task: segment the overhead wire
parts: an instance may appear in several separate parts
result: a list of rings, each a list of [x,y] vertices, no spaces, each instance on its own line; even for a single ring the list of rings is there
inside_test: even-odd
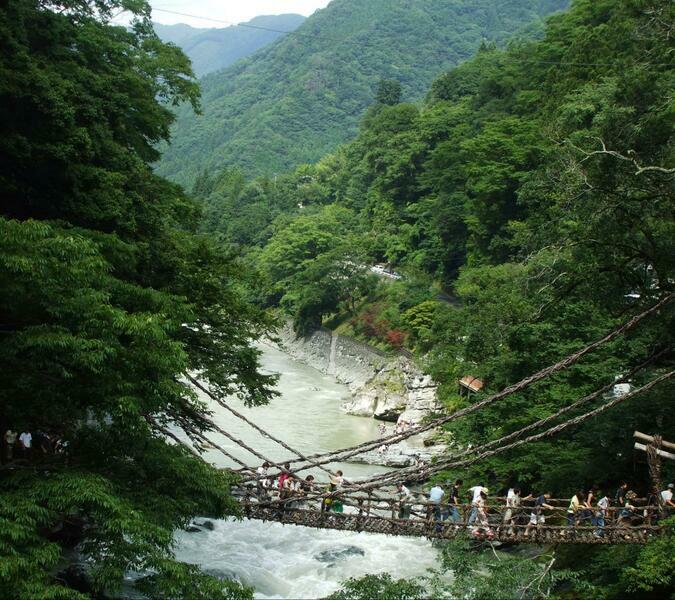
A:
[[[294,30],[284,30],[251,24],[246,22],[236,22],[224,20],[212,17],[207,17],[153,6],[152,10],[158,12],[216,23],[230,26],[260,30],[286,35],[292,34],[298,37],[309,37],[316,38],[320,36],[324,40],[336,42],[343,42],[347,40],[347,37],[340,38],[329,36],[321,35],[317,33]],[[532,59],[517,57],[512,53],[508,55],[509,60],[526,64],[537,64],[554,66],[577,67],[616,67],[621,68],[627,66],[619,62],[589,62],[559,61]],[[638,62],[639,66],[665,66],[672,67],[672,63],[648,62]],[[467,55],[467,59],[472,57]]]
[[[232,27],[239,27],[265,31],[283,34],[288,34],[293,33],[293,30],[282,30],[263,26],[255,25],[245,22],[238,22],[228,21],[211,17],[207,17],[165,9],[153,6],[151,11],[155,11],[180,16],[208,21],[220,24],[225,24]]]

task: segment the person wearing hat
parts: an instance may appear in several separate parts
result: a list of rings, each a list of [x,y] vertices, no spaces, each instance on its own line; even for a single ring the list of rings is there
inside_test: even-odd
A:
[[[475,521],[478,515],[478,505],[481,498],[481,494],[485,494],[487,496],[489,492],[488,488],[481,485],[477,485],[468,489],[469,494],[472,496],[471,505],[472,507],[470,516],[468,521],[468,525],[472,525]]]

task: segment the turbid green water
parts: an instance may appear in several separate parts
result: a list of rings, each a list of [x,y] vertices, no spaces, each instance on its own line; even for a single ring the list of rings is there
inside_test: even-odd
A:
[[[396,578],[420,575],[436,564],[436,553],[429,541],[423,539],[323,530],[245,520],[214,522],[214,530],[195,533],[180,532],[177,536],[179,559],[199,564],[216,575],[234,577],[254,587],[258,598],[320,598],[338,589],[340,581],[368,573],[389,572]],[[331,450],[360,443],[378,437],[377,422],[372,419],[347,415],[340,411],[340,404],[348,393],[346,387],[335,382],[332,378],[294,360],[278,350],[264,347],[263,368],[281,375],[278,387],[281,395],[266,407],[247,409],[235,398],[231,403],[260,425],[302,452],[311,453]],[[273,460],[283,460],[291,455],[271,440],[263,438],[249,427],[216,405],[214,409],[217,423]],[[358,478],[382,471],[384,467],[356,464],[330,465],[342,469],[347,477]],[[214,440],[234,455],[252,465],[259,461],[226,438],[214,436]],[[206,455],[207,459],[222,466],[233,466],[221,455],[213,450]],[[326,475],[319,471],[314,474],[322,481]]]

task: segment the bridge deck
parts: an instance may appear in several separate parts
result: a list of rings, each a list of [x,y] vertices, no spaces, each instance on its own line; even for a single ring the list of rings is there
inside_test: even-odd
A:
[[[432,538],[430,539],[453,539],[468,532],[466,525],[457,525],[450,521],[439,521],[423,519],[399,519],[373,515],[353,513],[339,513],[327,511],[267,506],[263,504],[245,504],[244,515],[250,519],[277,522],[315,528]],[[544,525],[532,529],[529,536],[525,535],[525,525],[501,526],[493,528],[493,535],[489,539],[507,543],[562,544],[643,544],[661,532],[659,526],[608,526],[604,528],[602,536],[596,536],[597,527],[587,526],[568,527],[564,526]],[[487,539],[487,535],[481,535],[478,539]]]

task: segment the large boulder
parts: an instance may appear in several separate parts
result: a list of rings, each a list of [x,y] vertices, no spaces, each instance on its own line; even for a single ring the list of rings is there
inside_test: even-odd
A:
[[[346,546],[337,547],[322,551],[315,555],[314,554],[314,559],[320,562],[332,563],[336,561],[343,560],[351,556],[365,556],[365,551],[357,546],[350,545]]]

